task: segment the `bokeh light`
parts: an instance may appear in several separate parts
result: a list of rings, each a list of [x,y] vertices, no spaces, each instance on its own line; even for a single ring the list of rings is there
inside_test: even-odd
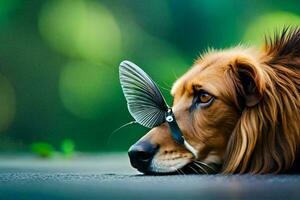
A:
[[[118,26],[110,11],[97,2],[93,1],[75,0],[77,1],[63,0],[54,0],[46,4],[41,11],[39,23],[40,31],[42,35],[52,48],[68,56],[84,59],[91,61],[98,62],[111,63],[115,60],[118,59],[121,53],[121,34]]]
[[[16,110],[16,102],[15,91],[12,85],[8,79],[2,75],[0,74],[0,121],[0,132],[5,131],[10,126],[14,119]]]
[[[0,149],[18,149],[29,150],[29,145],[36,142],[46,142],[58,148],[66,138],[72,140],[76,146],[76,151],[124,151],[147,131],[138,125],[125,127],[113,135],[111,145],[106,145],[106,140],[112,131],[132,119],[128,111],[118,78],[118,65],[123,60],[129,60],[137,64],[151,76],[159,86],[164,94],[168,103],[173,102],[170,92],[173,82],[189,69],[199,54],[209,47],[219,49],[231,47],[237,44],[259,45],[263,42],[264,34],[272,35],[274,30],[289,25],[300,25],[300,7],[296,1],[288,0],[284,1],[276,0],[271,2],[264,0],[258,2],[226,0],[214,1],[209,0],[171,1],[155,0],[151,1],[69,0],[46,0],[40,1],[0,0],[0,75],[0,145]]]
[[[264,41],[264,35],[267,35],[271,37],[274,35],[273,32],[282,30],[283,27],[300,25],[300,17],[297,15],[293,13],[285,12],[271,12],[260,16],[251,23],[246,30],[244,38],[244,41],[250,44],[261,45]]]
[[[65,107],[72,113],[78,117],[86,119],[94,119],[100,116],[103,109],[105,107],[109,104],[110,97],[113,93],[110,88],[116,83],[112,83],[112,70],[103,66],[93,64],[84,62],[71,62],[64,66],[61,72],[59,86],[61,99]]]

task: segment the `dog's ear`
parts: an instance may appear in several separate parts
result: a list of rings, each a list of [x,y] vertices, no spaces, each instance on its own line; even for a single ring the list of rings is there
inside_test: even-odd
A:
[[[260,69],[258,64],[245,58],[240,58],[238,57],[233,60],[230,65],[230,75],[237,92],[237,95],[241,98],[243,102],[247,107],[251,107],[257,105],[261,99],[263,94],[264,88],[264,84],[262,71]]]

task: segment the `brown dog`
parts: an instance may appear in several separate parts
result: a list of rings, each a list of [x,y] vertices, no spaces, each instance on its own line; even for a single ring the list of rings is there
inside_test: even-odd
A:
[[[244,48],[240,46],[231,49],[219,51],[212,50],[199,58],[190,70],[175,82],[171,92],[174,98],[173,109],[179,126],[186,140],[197,150],[198,158],[194,161],[192,154],[172,139],[167,123],[154,128],[129,149],[131,164],[140,171],[146,173],[164,173],[179,172],[186,173],[192,171],[196,173],[252,173],[256,174],[289,172],[296,169],[300,141],[300,29],[290,29],[286,28],[279,34],[275,34],[275,39],[267,39],[264,47],[261,51],[253,48]]]

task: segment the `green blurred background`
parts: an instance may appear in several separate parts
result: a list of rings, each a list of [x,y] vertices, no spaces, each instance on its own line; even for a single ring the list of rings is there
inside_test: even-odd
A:
[[[113,134],[111,133],[120,126],[132,120],[128,112],[118,79],[118,65],[122,60],[127,59],[137,63],[155,79],[170,102],[169,91],[174,80],[185,72],[201,52],[209,47],[224,48],[241,43],[252,45],[260,45],[264,34],[284,25],[300,25],[300,10],[299,1],[265,0],[250,1],[224,0],[117,0],[105,0],[101,1],[81,0],[0,0],[0,148],[1,152],[14,151],[20,152],[40,149],[59,149],[67,154],[73,150],[85,152],[112,151],[124,151],[148,130],[137,125],[128,126]]]

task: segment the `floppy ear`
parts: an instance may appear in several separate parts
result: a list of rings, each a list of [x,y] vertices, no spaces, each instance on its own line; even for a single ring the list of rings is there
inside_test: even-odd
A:
[[[247,107],[251,107],[257,105],[261,99],[265,88],[264,84],[262,71],[256,63],[250,61],[245,58],[237,58],[231,63],[230,68],[231,78],[235,87],[237,91],[237,95],[241,98],[243,102]]]
[[[297,157],[298,149],[297,142],[299,142],[299,121],[300,117],[299,108],[299,88],[300,80],[299,76],[300,40],[300,28],[290,32],[289,33],[285,29],[280,37],[275,35],[275,39],[266,44],[267,56],[257,61],[252,57],[237,57],[233,59],[228,70],[225,75],[225,80],[228,85],[229,89],[236,88],[231,95],[236,105],[241,106],[239,99],[242,99],[246,108],[242,110],[241,115],[228,141],[222,171],[224,174],[233,173],[241,173],[248,172],[256,174],[269,173],[277,173],[289,169]]]
[[[249,169],[250,170],[255,172],[260,170],[262,162],[256,157],[251,156],[259,139],[257,135],[261,135],[260,130],[263,117],[256,114],[263,113],[257,111],[261,108],[259,102],[261,101],[265,88],[265,82],[262,71],[258,63],[252,60],[242,57],[238,57],[233,59],[229,66],[229,68],[225,75],[225,78],[230,87],[234,87],[233,94],[232,94],[236,105],[242,110],[241,117],[231,135],[227,147],[223,167],[223,173],[234,173],[238,172],[242,173]],[[255,159],[259,160],[258,162],[254,161],[252,166],[247,165],[250,159]],[[261,152],[261,149],[258,149],[260,154],[256,154],[260,158],[264,152]],[[250,108],[244,110],[243,107]],[[265,161],[267,162],[267,157]]]

